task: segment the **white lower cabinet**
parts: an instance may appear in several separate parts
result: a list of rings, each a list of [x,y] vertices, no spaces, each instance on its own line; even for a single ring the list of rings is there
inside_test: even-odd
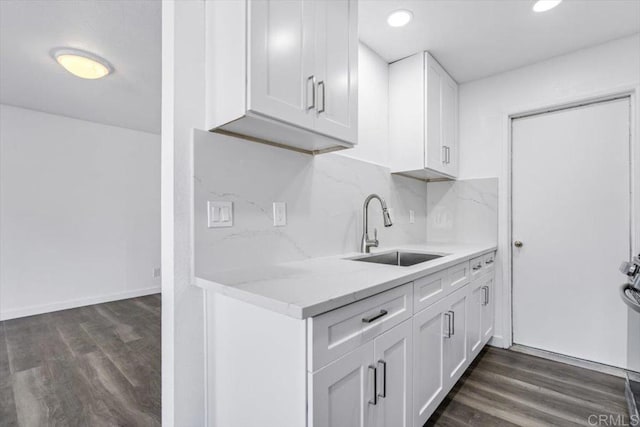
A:
[[[413,425],[412,415],[412,380],[413,354],[412,321],[408,320],[385,333],[374,340],[374,359],[376,363],[378,383],[377,388],[378,399],[375,403],[374,420],[370,425],[380,427],[409,427]]]
[[[411,414],[412,356],[412,329],[410,320],[393,328],[366,344],[310,375],[310,380],[313,397],[313,401],[310,407],[314,427],[365,426],[390,427],[409,427],[413,425]]]
[[[371,421],[374,410],[369,402],[374,400],[373,388],[375,369],[373,355],[374,342],[369,342],[315,373],[310,374],[310,387],[313,396],[312,403],[309,408],[312,425],[316,427],[365,427],[373,425]]]
[[[467,326],[468,290],[465,288],[457,291],[446,298],[447,304],[446,312],[444,313],[446,334],[443,334],[444,343],[443,350],[445,361],[444,365],[445,373],[445,384],[448,388],[452,387],[462,374],[468,365],[469,356],[467,350],[467,337],[466,332]]]
[[[207,295],[207,319],[211,319],[212,330],[208,331],[207,352],[215,357],[208,360],[208,369],[215,374],[216,381],[207,384],[225,392],[214,394],[216,411],[206,424],[232,426],[259,425],[286,427],[422,427],[493,334],[494,312],[494,253],[479,258],[484,263],[473,278],[468,260],[416,280],[308,319],[296,319],[219,294]]]
[[[448,310],[447,300],[442,300],[414,315],[413,321],[414,347],[414,377],[413,390],[414,412],[414,426],[422,426],[437,407],[446,394],[444,379],[444,335],[447,327],[444,314]]]
[[[469,350],[471,361],[478,354],[493,335],[494,323],[494,278],[493,274],[488,274],[471,282],[469,286],[468,322],[467,343]]]

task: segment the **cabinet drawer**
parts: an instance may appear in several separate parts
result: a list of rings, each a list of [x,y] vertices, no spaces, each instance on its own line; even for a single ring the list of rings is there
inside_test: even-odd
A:
[[[447,270],[449,278],[447,295],[469,283],[471,278],[470,269],[470,262],[464,262],[451,267]]]
[[[377,336],[412,316],[413,310],[413,283],[409,283],[365,299],[309,319],[308,324],[310,338],[308,342],[309,371],[313,372]]]
[[[495,269],[495,257],[496,253],[495,252],[491,252],[491,253],[485,255],[484,258],[483,267],[485,270],[485,272],[493,272]]]
[[[441,271],[419,279],[414,281],[414,313],[416,313],[427,307],[441,299],[446,295],[449,282],[449,270],[447,269]]]
[[[484,266],[484,261],[485,255],[473,258],[470,260],[470,264],[471,280],[473,280],[478,277],[479,277],[484,273],[486,269]]]

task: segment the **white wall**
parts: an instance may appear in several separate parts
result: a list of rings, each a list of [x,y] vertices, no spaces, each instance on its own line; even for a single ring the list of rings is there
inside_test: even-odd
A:
[[[153,278],[153,270],[160,267],[160,219],[159,215],[160,135],[109,126],[0,104],[0,261],[0,320],[111,300],[159,292],[160,278]]]
[[[376,193],[385,198],[392,211],[393,227],[384,228],[380,205],[375,201],[370,205],[369,222],[370,231],[377,227],[381,248],[400,244],[423,243],[426,239],[427,183],[406,177],[391,175],[386,167],[331,153],[313,157],[292,151],[208,132],[197,132],[195,143],[195,221],[194,225],[196,274],[238,268],[246,268],[248,258],[252,265],[264,265],[359,251],[359,245],[362,232],[362,204],[369,194]],[[234,225],[228,228],[207,228],[207,205],[208,201],[233,201]],[[287,206],[287,226],[273,227],[272,202],[285,202]],[[409,223],[409,209],[415,212],[415,223]]]
[[[193,285],[193,237],[192,233],[193,203],[193,129],[203,129],[205,124],[205,42],[207,38],[205,27],[205,1],[179,1],[167,0],[162,2],[162,88],[161,209],[162,295],[162,414],[163,426],[191,427],[205,425],[207,408],[205,404],[204,321],[204,303],[202,291]]]
[[[509,283],[510,271],[504,263],[511,248],[509,243],[507,169],[509,158],[508,143],[509,115],[547,107],[552,107],[637,87],[640,82],[640,34],[558,57],[533,65],[461,85],[459,93],[460,141],[460,179],[499,176],[500,193],[499,230],[499,260],[497,266],[497,294],[503,295],[503,300],[496,305],[496,344],[503,344],[503,334],[510,335],[510,316],[507,310],[510,297]]]
[[[358,143],[355,148],[338,152],[338,154],[389,167],[389,144],[388,107],[389,71],[388,64],[376,53],[363,43],[359,43],[358,57],[359,63],[358,83],[359,87],[358,94]]]

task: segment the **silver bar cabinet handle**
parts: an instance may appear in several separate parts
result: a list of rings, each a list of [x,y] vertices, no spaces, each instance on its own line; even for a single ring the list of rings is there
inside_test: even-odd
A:
[[[324,81],[320,81],[317,85],[319,91],[321,87],[322,88],[322,92],[321,90],[322,96],[322,108],[317,110],[318,113],[322,113],[325,112],[325,102],[326,98],[325,91],[325,83]]]
[[[382,388],[382,392],[377,396],[381,398],[386,398],[386,392],[387,372],[387,366],[386,361],[382,360],[378,360],[378,365],[382,365],[382,369],[383,369],[382,373],[383,379]]]
[[[306,86],[307,88],[307,95],[308,93],[309,82],[313,83],[312,84],[311,86],[312,92],[311,101],[311,105],[307,105],[307,110],[310,110],[315,109],[316,105],[316,90],[315,77],[316,76],[312,75],[307,78]]]
[[[453,311],[449,311],[451,314],[451,325],[452,323],[451,330],[451,334],[452,336],[455,335],[455,312]]]
[[[367,323],[371,323],[376,320],[388,314],[388,311],[386,310],[379,310],[381,311],[377,314],[372,315],[368,317],[362,318],[362,322]]]
[[[442,157],[443,155],[442,163],[445,164],[446,164],[447,160],[447,147],[443,145],[442,148]]]
[[[377,369],[375,366],[371,365],[368,367],[370,371],[373,370],[373,399],[368,401],[368,403],[373,405],[377,405],[377,400],[378,396],[377,391]]]
[[[445,336],[445,338],[451,338],[452,334],[451,333],[451,317],[450,312],[445,312],[444,315],[445,316],[447,317],[447,333]]]

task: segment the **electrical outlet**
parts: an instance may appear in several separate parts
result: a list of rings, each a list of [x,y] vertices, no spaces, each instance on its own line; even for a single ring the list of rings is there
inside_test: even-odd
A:
[[[207,201],[208,223],[208,228],[233,227],[233,202],[223,201]]]
[[[157,267],[153,269],[153,278],[157,278],[161,277],[161,268],[159,267]]]
[[[287,222],[286,215],[286,202],[273,202],[273,226],[285,226]]]
[[[414,222],[415,224],[415,214],[414,210],[409,210],[409,223],[413,224]]]

